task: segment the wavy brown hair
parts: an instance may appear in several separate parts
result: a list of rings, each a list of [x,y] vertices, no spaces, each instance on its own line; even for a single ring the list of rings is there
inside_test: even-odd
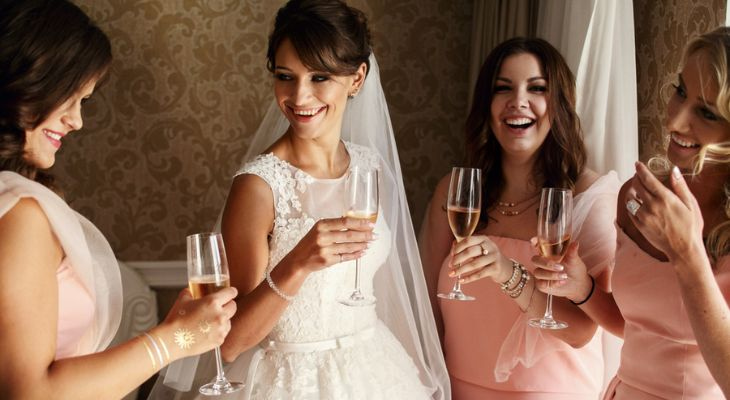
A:
[[[483,169],[483,197],[481,219],[483,224],[488,224],[488,212],[500,198],[504,185],[504,175],[502,169],[502,149],[490,127],[491,115],[491,106],[496,79],[504,60],[511,56],[526,53],[536,57],[547,82],[547,111],[551,121],[549,133],[541,146],[533,169],[531,178],[536,187],[559,187],[574,188],[576,180],[583,170],[586,162],[586,153],[579,119],[575,109],[575,78],[561,54],[545,40],[537,38],[513,38],[499,44],[490,52],[481,68],[474,91],[474,99],[465,126],[466,162],[468,166]]]
[[[367,72],[370,68],[369,59],[371,51],[371,37],[365,14],[339,0],[291,0],[277,12],[273,31],[269,38],[267,54],[267,68],[272,72],[276,69],[275,56],[279,46],[285,39],[290,40],[304,65],[311,69],[336,75],[350,75],[355,73],[362,63],[367,64]]]
[[[36,128],[56,109],[88,82],[105,76],[112,59],[111,48],[108,38],[89,18],[80,8],[65,0],[0,0],[0,170],[12,171],[52,187],[52,177],[26,161],[24,146],[26,142],[25,132]]]

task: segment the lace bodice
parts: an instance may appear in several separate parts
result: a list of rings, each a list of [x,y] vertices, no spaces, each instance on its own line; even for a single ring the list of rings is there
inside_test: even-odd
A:
[[[257,157],[242,167],[238,174],[253,174],[263,179],[272,190],[275,214],[274,225],[269,240],[270,249],[268,271],[272,270],[286,254],[290,252],[319,219],[337,217],[343,214],[345,176],[333,179],[317,179],[271,153]],[[350,334],[374,325],[377,318],[374,307],[349,307],[341,304],[336,300],[346,296],[354,287],[354,261],[348,261],[311,273],[268,336],[271,340],[284,342],[303,342],[316,341]],[[390,232],[386,223],[379,219],[375,226],[376,239],[361,259],[361,290],[368,295],[373,295],[373,278],[378,269],[384,262],[390,250]],[[365,147],[344,142],[351,159],[350,164],[377,168],[379,164],[378,156]]]

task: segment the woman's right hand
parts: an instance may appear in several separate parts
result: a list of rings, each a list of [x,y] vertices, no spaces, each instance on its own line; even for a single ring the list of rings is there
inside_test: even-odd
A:
[[[323,219],[318,221],[285,258],[287,262],[300,267],[309,272],[315,271],[342,262],[356,259],[362,256],[369,245],[370,241],[374,239],[374,224],[368,220],[349,217],[341,217],[330,219]]]
[[[236,312],[237,306],[234,300],[238,293],[237,288],[229,287],[195,300],[188,289],[182,290],[163,322],[150,332],[162,339],[170,353],[170,361],[206,352],[222,344],[231,327],[230,320]]]
[[[558,263],[550,261],[539,255],[533,256],[532,261],[535,266],[534,275],[538,290],[544,293],[549,293],[561,297],[565,297],[574,302],[579,302],[585,299],[591,290],[592,282],[586,266],[578,254],[578,242],[573,242],[569,246],[563,259]]]

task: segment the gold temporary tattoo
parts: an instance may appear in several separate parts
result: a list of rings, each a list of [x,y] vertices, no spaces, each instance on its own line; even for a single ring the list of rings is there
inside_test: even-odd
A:
[[[190,331],[181,327],[174,332],[174,341],[182,350],[189,349],[195,342],[195,338],[194,334]]]
[[[155,336],[159,341],[167,359],[168,362],[170,359],[170,355],[166,345],[164,341],[160,336],[156,335]]]
[[[141,340],[150,358],[152,363],[153,369],[157,370],[157,365],[156,360],[151,349],[148,344],[145,338],[141,338]]]
[[[211,328],[211,327],[208,321],[204,320],[199,322],[198,326],[201,333],[206,334],[210,332]]]

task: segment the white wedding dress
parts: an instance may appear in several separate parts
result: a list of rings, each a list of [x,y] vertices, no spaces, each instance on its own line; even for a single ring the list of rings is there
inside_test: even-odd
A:
[[[252,399],[429,399],[430,395],[418,376],[418,369],[396,338],[378,318],[374,306],[351,307],[340,304],[337,299],[347,296],[354,288],[354,261],[348,261],[312,273],[282,315],[249,366],[247,383]],[[254,174],[265,180],[271,188],[274,197],[275,215],[274,227],[270,237],[269,270],[275,267],[284,256],[291,251],[318,219],[343,216],[343,194],[345,177],[334,179],[317,179],[272,154],[263,154],[243,166],[237,174]],[[380,218],[375,227],[376,239],[361,259],[361,290],[368,295],[373,295],[373,278],[390,253],[391,233],[386,223]],[[377,155],[363,146],[345,143],[353,165],[377,167],[379,163]],[[236,375],[234,364],[229,370],[229,374]]]

